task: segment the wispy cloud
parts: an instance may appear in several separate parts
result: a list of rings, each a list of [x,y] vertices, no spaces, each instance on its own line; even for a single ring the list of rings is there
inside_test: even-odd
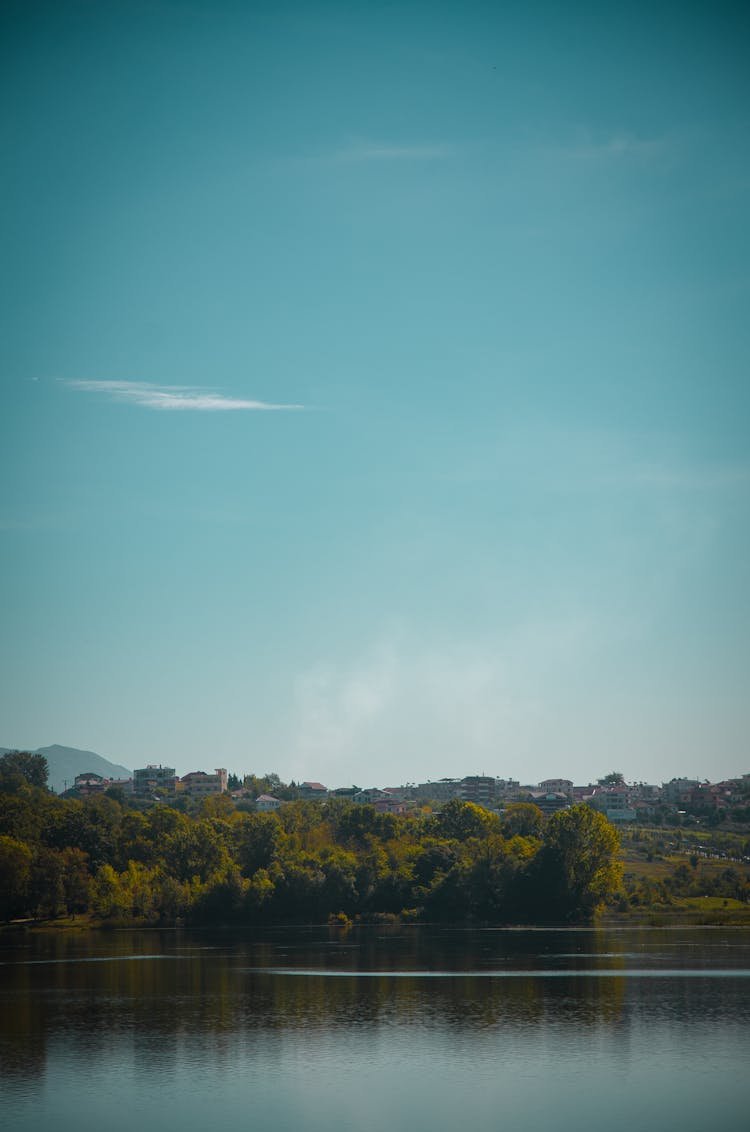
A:
[[[594,135],[588,130],[581,130],[575,138],[569,141],[550,146],[550,150],[558,155],[581,159],[619,159],[652,157],[663,153],[668,144],[664,138],[644,138],[629,132],[616,132],[604,135]]]
[[[419,161],[444,159],[452,153],[448,146],[419,144],[397,145],[379,142],[358,140],[353,141],[335,152],[333,156],[336,161],[353,163],[368,162]]]
[[[233,411],[288,411],[301,410],[304,406],[297,404],[280,404],[227,396],[220,392],[207,390],[192,386],[171,386],[132,381],[90,380],[69,380],[64,382],[69,388],[79,391],[103,395],[117,401],[159,411],[198,411],[202,412]]]

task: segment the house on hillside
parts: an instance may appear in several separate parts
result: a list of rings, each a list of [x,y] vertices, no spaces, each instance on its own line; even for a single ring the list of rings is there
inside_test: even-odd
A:
[[[150,764],[146,767],[134,770],[133,791],[136,796],[146,797],[152,794],[157,790],[162,790],[171,794],[175,792],[176,786],[176,780],[175,768]]]
[[[400,798],[396,796],[390,795],[386,793],[373,803],[375,810],[379,813],[388,813],[398,815],[402,815],[407,813],[409,809],[408,804]]]
[[[74,784],[74,791],[81,796],[88,796],[104,792],[110,784],[110,780],[105,779],[104,777],[93,772],[84,772],[75,776]]]
[[[193,796],[203,797],[221,794],[227,791],[228,781],[228,776],[226,768],[217,768],[213,775],[202,771],[191,772],[180,778],[181,789]]]
[[[525,793],[523,800],[537,806],[544,813],[548,815],[563,809],[570,807],[570,799],[566,794],[556,791],[536,791],[530,790]]]
[[[276,812],[281,808],[282,802],[278,799],[266,794],[261,794],[255,801],[257,812]]]
[[[636,809],[631,804],[626,787],[608,789],[598,789],[587,803],[593,808],[604,814],[608,821],[616,823],[635,821],[638,815]]]
[[[371,787],[357,792],[352,799],[356,804],[363,805],[373,805],[379,801],[387,802],[390,798],[386,791],[375,787]]]
[[[540,791],[545,792],[549,792],[562,793],[570,796],[574,785],[571,780],[560,778],[553,778],[541,781],[538,785]]]
[[[320,798],[325,799],[328,795],[328,790],[324,785],[319,782],[305,781],[298,786],[300,798],[306,800]]]

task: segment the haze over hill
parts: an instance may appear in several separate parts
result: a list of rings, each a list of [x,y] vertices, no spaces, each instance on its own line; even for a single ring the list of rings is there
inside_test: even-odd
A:
[[[76,775],[89,771],[110,778],[125,778],[132,777],[132,770],[110,761],[94,752],[54,744],[49,746],[37,749],[31,753],[41,754],[47,759],[49,770],[48,784],[56,793],[60,793],[73,784]],[[17,748],[1,747],[0,756]]]

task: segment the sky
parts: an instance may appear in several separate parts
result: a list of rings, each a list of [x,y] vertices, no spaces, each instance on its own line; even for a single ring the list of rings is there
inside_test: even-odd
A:
[[[1,147],[0,414],[4,455],[0,499],[0,745],[32,749],[54,743],[94,750],[119,764],[278,774],[285,780],[381,786],[482,773],[533,783],[555,775],[586,783],[614,769],[630,780],[660,782],[681,775],[714,780],[750,770],[750,317],[750,14],[743,3],[427,3],[201,0],[6,0],[0,8]]]

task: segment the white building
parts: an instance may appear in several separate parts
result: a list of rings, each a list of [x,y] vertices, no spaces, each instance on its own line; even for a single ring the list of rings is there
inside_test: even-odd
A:
[[[262,794],[255,801],[257,812],[275,812],[280,809],[282,802],[278,799],[266,794]]]

